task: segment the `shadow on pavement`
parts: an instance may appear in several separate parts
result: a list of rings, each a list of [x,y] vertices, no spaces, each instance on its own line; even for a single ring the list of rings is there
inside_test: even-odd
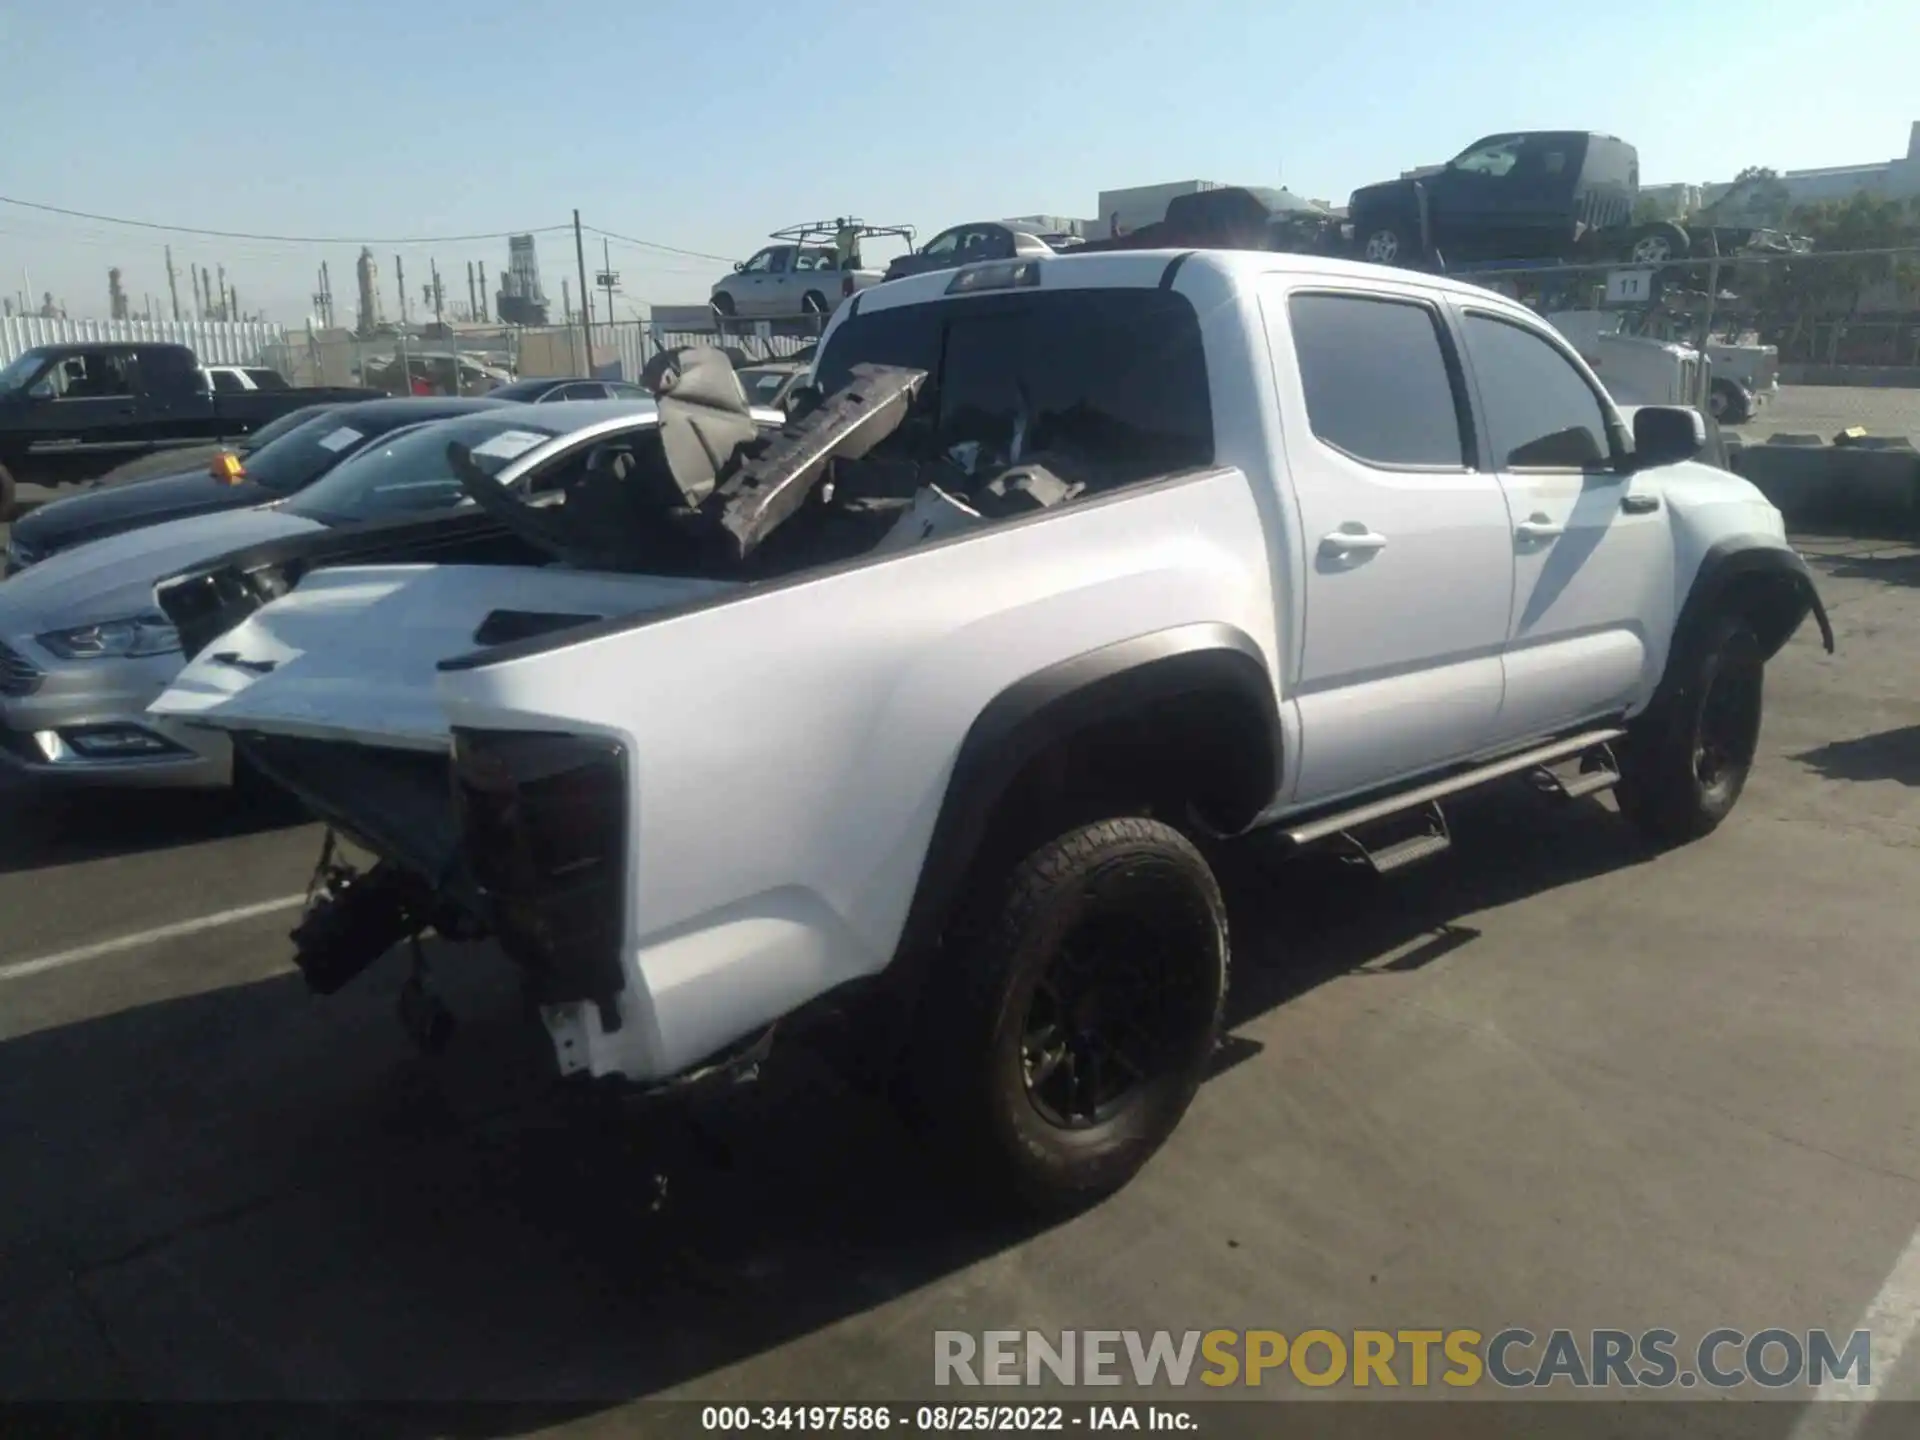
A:
[[[225,791],[155,791],[81,790],[54,793],[10,781],[0,786],[0,874],[30,871],[267,832],[308,823],[310,818],[287,803],[240,797]]]
[[[1892,779],[1907,785],[1920,785],[1920,725],[1912,725],[1844,741],[1832,742],[1793,756],[1826,778],[1860,782]]]
[[[1899,553],[1858,553],[1810,551],[1803,548],[1802,553],[1818,574],[1836,579],[1861,579],[1896,585],[1920,585],[1920,553],[1902,545]]]
[[[1032,1237],[1033,1228],[994,1221],[936,1170],[881,1103],[851,1090],[810,1050],[776,1051],[760,1083],[651,1112],[568,1097],[551,1079],[546,1040],[520,1009],[518,980],[491,950],[440,946],[433,960],[463,1029],[438,1062],[413,1058],[392,1015],[405,965],[391,955],[340,997],[314,1000],[291,975],[123,1011],[0,1044],[0,1164],[10,1195],[0,1214],[0,1333],[35,1338],[0,1354],[0,1398],[312,1400],[328,1404],[274,1422],[275,1434],[516,1434],[657,1393],[881,1305]],[[1461,810],[1456,851],[1392,881],[1303,861],[1241,895],[1232,1024],[1242,1025],[1327,980],[1364,969],[1381,979],[1450,954],[1470,964],[1476,932],[1459,917],[1633,862],[1646,855],[1614,815],[1594,802],[1556,807],[1525,794]],[[1258,1054],[1254,1041],[1229,1043],[1220,1068]]]

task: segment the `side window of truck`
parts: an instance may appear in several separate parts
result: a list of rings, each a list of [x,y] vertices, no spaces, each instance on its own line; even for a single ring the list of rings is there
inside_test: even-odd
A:
[[[1299,293],[1289,300],[1292,337],[1312,432],[1323,443],[1363,463],[1385,468],[1457,471],[1472,467],[1473,446],[1453,366],[1443,345],[1440,317],[1432,307],[1418,301],[1344,293]]]
[[[1602,403],[1586,379],[1557,345],[1522,325],[1479,312],[1467,312],[1464,323],[1466,346],[1478,382],[1497,465],[1504,469],[1603,469],[1611,463],[1610,427]]]

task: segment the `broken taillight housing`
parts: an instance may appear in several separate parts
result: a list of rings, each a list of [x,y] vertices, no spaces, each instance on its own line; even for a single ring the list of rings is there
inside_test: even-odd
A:
[[[547,1002],[593,1000],[601,1003],[604,1028],[618,1027],[613,998],[624,984],[621,961],[626,901],[627,765],[624,747],[612,740],[559,733],[454,729],[452,772],[456,813],[463,861],[502,948],[535,977],[538,998]]]

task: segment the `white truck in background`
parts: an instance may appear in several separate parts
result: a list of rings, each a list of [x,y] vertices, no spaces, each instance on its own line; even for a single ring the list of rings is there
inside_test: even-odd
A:
[[[1553,311],[1544,318],[1575,347],[1618,405],[1697,405],[1702,362],[1698,350],[1676,343],[1622,332],[1622,312],[1597,310]]]
[[[1569,338],[1620,404],[1695,404],[1699,349],[1676,340],[1631,333],[1624,329],[1625,314],[1613,311],[1586,310],[1549,313],[1548,322]],[[1709,368],[1706,411],[1718,424],[1740,424],[1750,419],[1778,392],[1778,347],[1762,344],[1750,332],[1735,340],[1708,339],[1705,358]]]

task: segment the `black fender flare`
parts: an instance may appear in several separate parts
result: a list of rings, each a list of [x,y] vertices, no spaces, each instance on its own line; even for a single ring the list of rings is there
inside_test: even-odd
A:
[[[1239,833],[1251,825],[1278,792],[1283,774],[1283,735],[1274,684],[1261,649],[1243,630],[1223,623],[1195,623],[1119,641],[1053,664],[1002,689],[977,715],[959,746],[896,954],[919,954],[936,941],[960,895],[995,813],[1017,778],[1044,750],[1115,715],[1152,702],[1213,693],[1252,706],[1263,732],[1239,759],[1251,769],[1244,799],[1210,820],[1221,834]]]
[[[1758,577],[1772,580],[1774,594],[1791,598],[1770,612],[1761,639],[1766,659],[1772,658],[1810,614],[1816,621],[1827,653],[1836,650],[1832,627],[1806,562],[1798,553],[1771,536],[1739,535],[1724,538],[1708,548],[1681,606],[1669,646],[1665,671],[1648,710],[1660,710],[1683,684],[1685,667],[1675,662],[1690,654],[1711,618],[1723,609],[1733,591]]]

